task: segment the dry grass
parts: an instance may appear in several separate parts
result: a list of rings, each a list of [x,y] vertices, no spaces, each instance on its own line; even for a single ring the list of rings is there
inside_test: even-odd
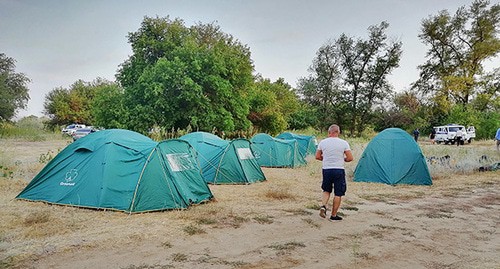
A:
[[[274,200],[287,200],[285,199],[294,200],[295,198],[295,196],[287,190],[273,189],[275,190],[269,190],[265,192],[264,196],[269,199]]]
[[[320,228],[320,224],[314,221],[313,219],[309,218],[303,218],[302,221],[303,221],[312,227],[315,228],[319,229]]]
[[[7,168],[8,177],[3,177],[0,169],[0,259],[0,268],[20,268],[44,256],[76,250],[93,250],[110,248],[115,246],[137,245],[154,239],[166,250],[176,249],[171,240],[176,237],[210,233],[211,229],[238,229],[249,223],[257,223],[265,227],[279,224],[275,216],[299,216],[299,221],[314,229],[319,228],[313,218],[305,217],[315,213],[319,208],[321,195],[320,191],[321,163],[311,160],[307,166],[295,169],[263,168],[268,181],[249,185],[210,185],[216,200],[184,210],[178,210],[129,215],[119,212],[94,210],[15,200],[15,197],[44,165],[40,161],[40,156],[56,151],[68,144],[66,140],[34,142],[0,140],[0,165]],[[471,144],[460,147],[420,143],[425,155],[433,156],[450,155],[454,161],[453,166],[429,165],[434,182],[434,186],[392,186],[352,182],[352,175],[357,161],[347,164],[348,190],[340,210],[347,214],[359,214],[362,207],[380,203],[387,205],[397,205],[434,196],[439,197],[459,197],[472,191],[497,187],[499,182],[498,172],[477,173],[474,168],[479,165],[480,156],[488,154],[492,160],[500,160],[500,154],[494,150],[494,145],[475,141]],[[361,236],[328,235],[326,241],[350,240],[350,254],[358,260],[372,259],[365,247]],[[207,256],[204,262],[242,268],[259,268],[251,266],[260,265],[264,268],[276,261],[271,260],[251,265],[239,260],[233,261]],[[382,237],[387,230],[408,233],[408,237],[417,236],[399,226],[382,224],[369,228],[367,236]],[[306,247],[304,243],[292,241],[267,245],[281,255]],[[441,211],[430,209],[415,218],[442,220],[451,219],[453,213],[446,208]],[[168,257],[171,262],[197,262],[203,265],[203,259],[199,257],[182,256],[180,251],[177,255]],[[488,196],[476,201],[478,207],[490,207],[500,202],[498,196]],[[356,160],[360,157],[367,142],[355,141],[351,144]],[[126,268],[176,268],[172,265],[145,264],[131,265]],[[371,214],[390,220],[393,216],[381,208],[372,209]],[[281,264],[293,266],[302,263],[285,255],[278,258]],[[475,236],[480,239],[489,236],[490,229],[483,233]]]
[[[272,219],[274,218],[273,216],[266,215],[262,216],[257,216],[252,219],[261,224],[271,224],[275,221]]]
[[[294,250],[298,247],[305,247],[305,244],[300,242],[290,241],[292,242],[280,243],[276,243],[268,246],[268,248],[270,248],[276,250],[285,251]]]

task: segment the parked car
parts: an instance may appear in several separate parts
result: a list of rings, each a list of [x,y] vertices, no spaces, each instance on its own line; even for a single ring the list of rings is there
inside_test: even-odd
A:
[[[71,124],[62,129],[62,133],[64,134],[71,135],[77,130],[79,129],[86,128],[86,126],[82,124]]]
[[[95,132],[97,131],[93,128],[90,128],[86,127],[88,128],[83,128],[75,130],[72,134],[73,141],[75,141],[85,136],[86,136],[91,133]]]
[[[462,139],[460,143],[463,144],[466,140],[469,144],[476,137],[475,132],[475,126],[470,126],[466,128],[462,125],[452,124],[447,125],[434,127],[436,133],[435,140],[437,143],[454,144],[456,139],[455,138],[457,130],[461,129],[463,133]]]

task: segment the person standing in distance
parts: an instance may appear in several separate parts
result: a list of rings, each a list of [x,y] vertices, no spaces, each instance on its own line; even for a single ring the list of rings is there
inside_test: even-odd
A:
[[[496,143],[496,147],[497,151],[500,150],[500,128],[498,128],[498,129],[495,136]]]
[[[455,137],[456,141],[458,147],[462,142],[462,138],[463,134],[462,128],[459,128],[456,132],[456,133]]]
[[[419,135],[420,133],[418,128],[416,128],[413,132],[415,142],[418,142]]]
[[[319,213],[322,218],[326,218],[327,209],[327,205],[333,189],[334,194],[332,210],[330,220],[342,220],[341,216],[336,216],[341,203],[341,198],[345,195],[346,189],[344,162],[351,162],[353,159],[352,153],[348,142],[339,138],[340,132],[340,127],[334,123],[328,130],[328,137],[319,142],[315,158],[318,160],[322,161],[322,191],[322,205]]]
[[[434,128],[432,128],[430,136],[430,141],[431,139],[432,144],[436,144],[435,143],[436,129]]]

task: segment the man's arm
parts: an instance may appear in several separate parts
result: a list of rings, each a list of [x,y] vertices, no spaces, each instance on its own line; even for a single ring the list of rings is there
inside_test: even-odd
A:
[[[351,150],[348,150],[344,151],[345,156],[344,160],[345,162],[349,162],[353,161],[354,158],[353,157]]]
[[[322,151],[323,150],[318,150],[317,149],[316,154],[315,156],[316,160],[320,160],[321,162],[323,160]]]

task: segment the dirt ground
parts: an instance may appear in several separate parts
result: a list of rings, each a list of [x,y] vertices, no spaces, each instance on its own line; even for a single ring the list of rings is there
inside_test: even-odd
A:
[[[13,143],[0,140],[3,156],[16,153],[13,162],[35,163],[18,177],[0,180],[0,213],[2,220],[0,227],[0,268],[264,268],[500,268],[500,172],[455,172],[451,167],[449,172],[433,175],[433,186],[391,186],[380,184],[352,182],[352,172],[357,162],[348,165],[348,190],[341,207],[344,220],[333,222],[320,218],[318,212],[320,197],[320,162],[312,160],[306,167],[294,169],[264,168],[267,181],[249,185],[210,185],[216,200],[189,209],[131,215],[119,212],[93,210],[14,200],[16,196],[43,165],[40,161],[40,155],[65,145],[63,141]],[[453,148],[442,145],[422,145],[422,147],[442,147],[447,150]],[[467,145],[462,150],[475,146]],[[498,153],[491,149],[492,156]]]

